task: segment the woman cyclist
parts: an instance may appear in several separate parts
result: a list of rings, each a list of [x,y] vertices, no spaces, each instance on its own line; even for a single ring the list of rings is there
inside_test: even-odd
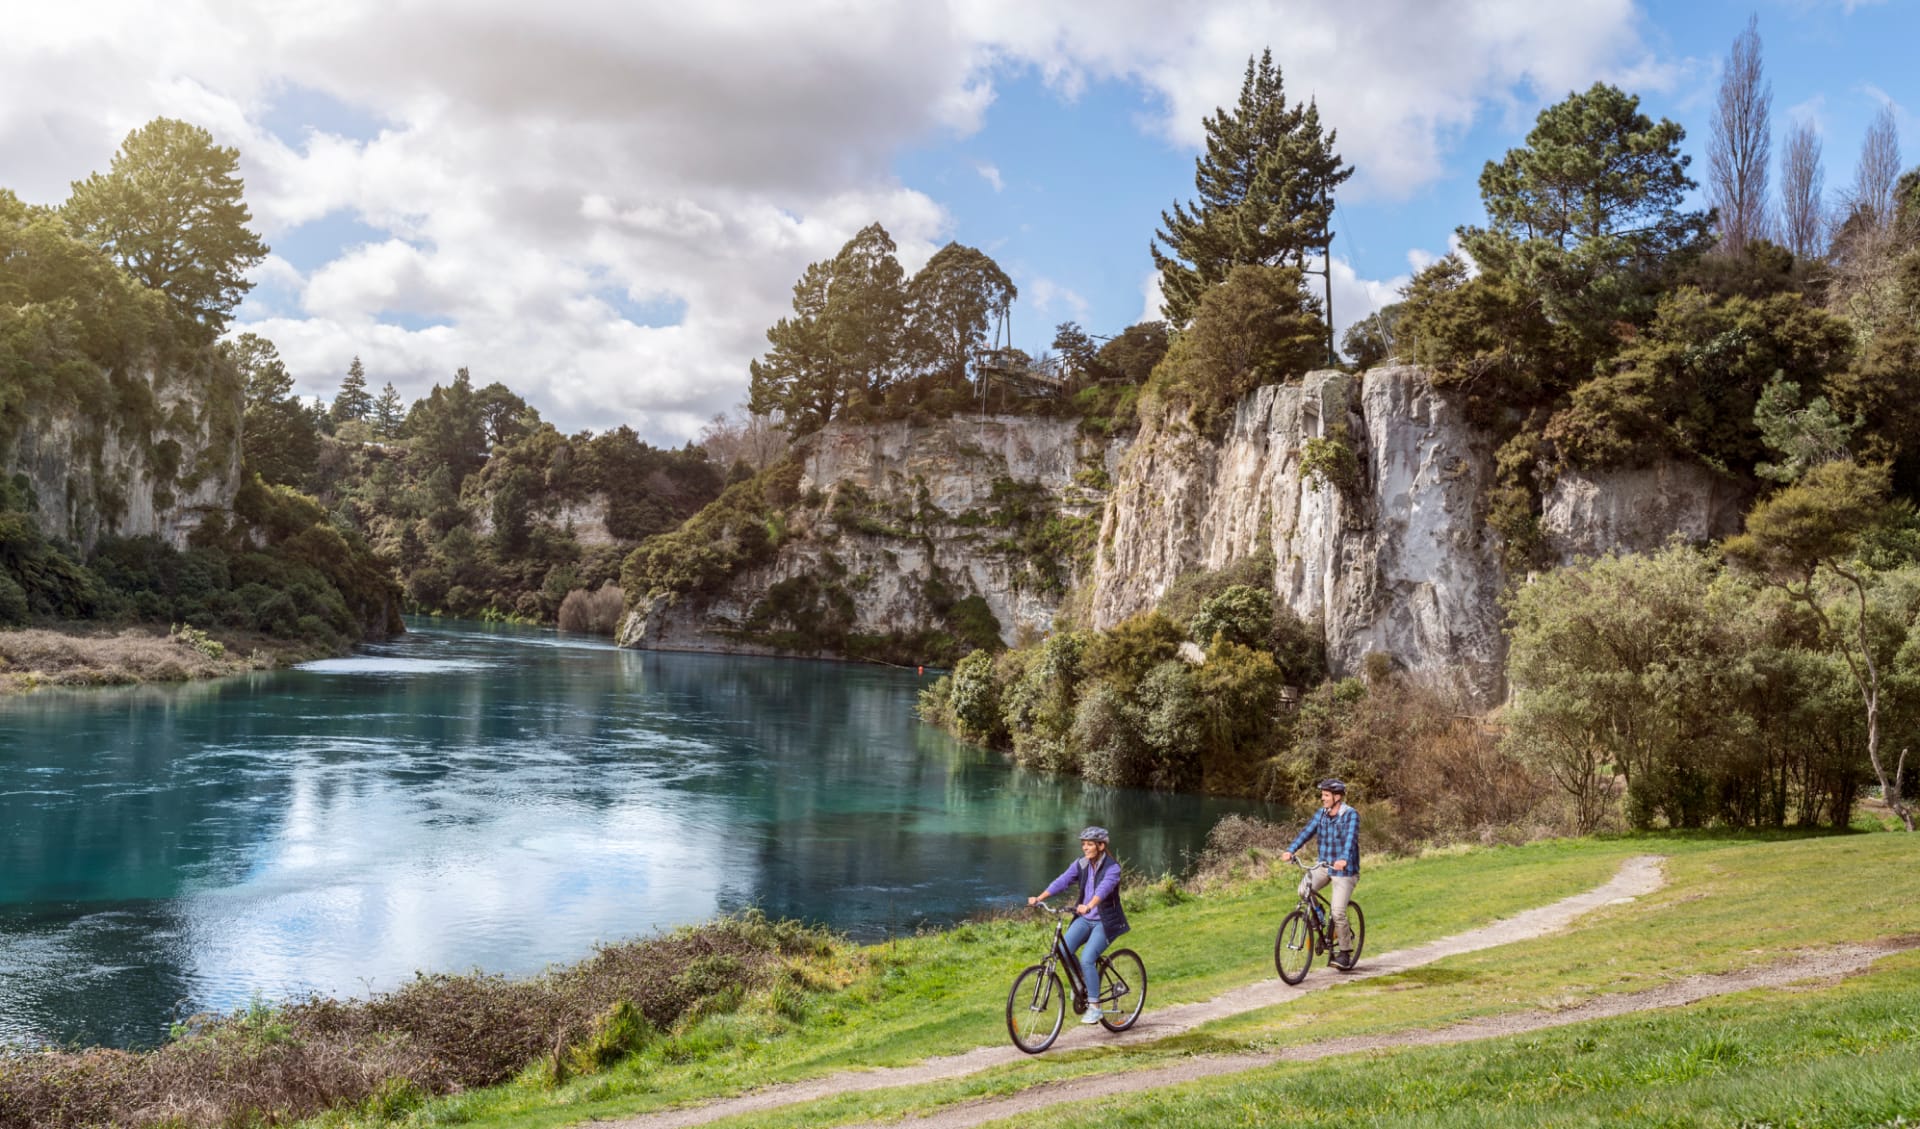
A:
[[[1028,899],[1029,906],[1078,884],[1078,895],[1074,909],[1077,918],[1064,934],[1068,950],[1077,950],[1088,994],[1088,1006],[1080,1021],[1088,1025],[1100,1023],[1098,959],[1112,941],[1130,928],[1119,898],[1120,864],[1109,854],[1109,832],[1100,826],[1089,826],[1080,833],[1081,856],[1039,894]]]

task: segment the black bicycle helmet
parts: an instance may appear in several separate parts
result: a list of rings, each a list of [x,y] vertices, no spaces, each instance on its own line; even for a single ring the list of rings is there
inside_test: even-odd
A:
[[[1080,842],[1092,841],[1106,843],[1110,840],[1107,829],[1097,826],[1088,826],[1080,833],[1079,838]]]
[[[1328,778],[1318,783],[1317,790],[1331,792],[1335,794],[1344,796],[1348,787],[1344,782],[1336,778]]]

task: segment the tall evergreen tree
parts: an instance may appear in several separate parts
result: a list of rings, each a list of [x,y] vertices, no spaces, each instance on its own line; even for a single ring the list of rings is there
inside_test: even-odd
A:
[[[348,421],[365,419],[373,408],[373,399],[367,391],[367,384],[364,367],[360,358],[355,355],[331,408],[332,419],[336,424]]]
[[[1461,228],[1462,244],[1484,273],[1509,279],[1538,300],[1549,318],[1589,339],[1612,341],[1617,322],[1643,323],[1650,317],[1665,280],[1703,251],[1710,241],[1711,213],[1680,209],[1686,194],[1697,186],[1686,172],[1690,159],[1678,150],[1686,131],[1670,120],[1653,121],[1639,111],[1639,98],[1598,82],[1592,87],[1542,111],[1524,145],[1485,165],[1479,183],[1490,221],[1487,228]]]
[[[1323,131],[1316,104],[1286,103],[1281,73],[1268,49],[1257,60],[1249,59],[1238,103],[1234,110],[1219,109],[1206,122],[1206,155],[1196,159],[1197,202],[1162,213],[1164,227],[1151,247],[1169,321],[1178,327],[1190,320],[1203,290],[1224,280],[1235,265],[1305,265],[1309,256],[1329,243],[1334,190],[1354,174],[1334,150],[1337,131]]]
[[[405,409],[402,399],[392,383],[388,382],[384,386],[380,394],[373,404],[371,417],[375,434],[382,439],[398,439],[405,416]]]
[[[909,336],[920,359],[918,367],[957,385],[965,381],[970,367],[985,344],[988,327],[995,312],[1005,310],[1018,294],[1013,282],[991,257],[976,249],[953,242],[938,250],[907,287]]]
[[[268,247],[246,226],[252,218],[244,200],[236,149],[215,145],[208,131],[181,121],[160,118],[128,134],[107,172],[76,183],[62,213],[75,234],[103,248],[145,285],[164,294],[181,318],[201,327],[209,340],[218,335],[251,285],[244,273],[267,256]]]
[[[904,349],[906,293],[892,238],[877,222],[859,231],[832,260],[810,264],[794,288],[793,317],[783,318],[767,331],[769,353],[751,364],[749,410],[762,414],[780,413],[797,435],[810,432],[838,417],[843,407],[854,399],[883,389],[900,375]]]

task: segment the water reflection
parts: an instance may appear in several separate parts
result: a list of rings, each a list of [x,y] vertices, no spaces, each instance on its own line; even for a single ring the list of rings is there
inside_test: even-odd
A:
[[[392,985],[417,970],[529,971],[582,956],[592,944],[751,905],[828,924],[864,938],[956,918],[1034,887],[1072,854],[1071,834],[1089,820],[1114,826],[1122,855],[1148,871],[1177,867],[1230,804],[1107,790],[1022,773],[914,721],[910,710],[921,681],[901,671],[835,664],[629,652],[545,632],[426,621],[407,639],[306,669],[189,686],[37,695],[0,704],[0,1038],[138,1044],[156,1039],[177,1013],[314,990],[349,995]]]

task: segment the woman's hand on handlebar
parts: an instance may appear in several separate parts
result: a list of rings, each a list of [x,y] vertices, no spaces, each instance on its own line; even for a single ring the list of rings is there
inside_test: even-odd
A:
[[[1283,862],[1292,862],[1294,859],[1294,852],[1289,850],[1287,851],[1283,851],[1280,856]]]

